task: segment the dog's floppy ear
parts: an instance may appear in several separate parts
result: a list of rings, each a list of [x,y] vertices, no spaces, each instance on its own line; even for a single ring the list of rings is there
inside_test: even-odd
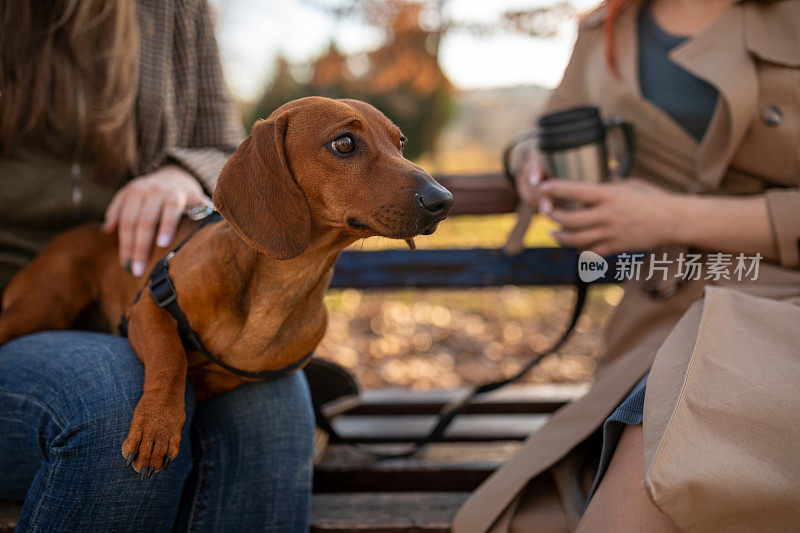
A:
[[[213,196],[215,207],[243,240],[260,252],[276,259],[291,259],[301,254],[308,247],[311,225],[308,203],[292,174],[285,155],[284,148],[288,119],[286,113],[273,120],[260,120],[255,124],[252,135],[244,141],[222,169]]]

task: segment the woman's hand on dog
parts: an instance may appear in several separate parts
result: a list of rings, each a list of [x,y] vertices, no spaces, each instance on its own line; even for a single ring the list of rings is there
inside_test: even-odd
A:
[[[637,179],[627,179],[623,181],[598,184],[589,184],[571,180],[548,180],[539,187],[541,196],[539,204],[540,212],[550,215],[552,219],[561,224],[562,228],[553,235],[562,246],[591,250],[601,255],[605,255],[634,250],[647,250],[674,242],[672,230],[675,226],[673,205],[678,196]],[[563,208],[559,202],[568,202],[582,206],[575,208]]]
[[[108,233],[118,232],[119,244],[119,259],[124,268],[137,276],[143,275],[154,241],[158,247],[167,247],[172,243],[179,223],[185,209],[189,206],[205,203],[210,204],[211,200],[205,194],[198,180],[178,165],[166,165],[151,173],[136,178],[130,181],[116,193],[106,211],[103,229]]]

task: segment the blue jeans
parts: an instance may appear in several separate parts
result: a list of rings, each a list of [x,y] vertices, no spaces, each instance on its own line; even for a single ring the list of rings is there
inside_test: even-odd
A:
[[[126,467],[120,450],[141,392],[144,370],[126,339],[98,333],[62,331],[38,333],[17,339],[0,347],[0,500],[25,500],[18,526],[20,531],[274,531],[296,532],[308,530],[312,473],[314,423],[307,383],[301,371],[268,383],[250,383],[196,405],[189,385],[186,398],[187,421],[184,426],[179,456],[167,469],[144,481],[132,468]]]

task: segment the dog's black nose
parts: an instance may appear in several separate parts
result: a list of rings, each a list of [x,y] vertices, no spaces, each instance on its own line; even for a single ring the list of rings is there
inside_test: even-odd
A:
[[[426,182],[417,192],[420,204],[432,215],[437,216],[443,216],[447,214],[453,202],[453,196],[447,189],[435,183]]]

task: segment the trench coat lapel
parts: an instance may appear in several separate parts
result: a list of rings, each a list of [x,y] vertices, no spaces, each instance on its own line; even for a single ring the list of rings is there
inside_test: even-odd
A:
[[[750,3],[744,5],[744,13],[745,41],[747,49],[756,56],[765,61],[796,68],[800,67],[800,25],[797,20],[798,7],[796,2],[793,7],[789,2],[772,2]]]
[[[641,91],[639,60],[638,18],[644,3],[640,2],[621,14],[615,28],[616,55],[620,73],[620,78],[614,81],[619,84],[616,88],[609,87],[609,91],[615,91],[625,95],[626,115],[636,120],[636,114],[643,115],[649,127],[655,130],[660,137],[670,139],[672,144],[678,144],[682,151],[690,152],[697,149],[697,141],[668,114],[661,108],[644,98]],[[613,75],[605,65],[606,79],[612,79]]]
[[[640,81],[638,34],[638,16],[643,5],[639,2],[621,13],[615,25],[615,47],[619,76],[615,76],[602,60],[599,65],[588,65],[587,68],[592,70],[592,78],[599,80],[600,88],[597,94],[603,108],[613,115],[618,114],[634,124],[636,138],[645,141],[649,138],[668,139],[668,143],[648,142],[637,143],[639,152],[645,145],[651,150],[658,149],[657,159],[669,161],[676,160],[693,160],[698,149],[698,142],[665,111],[642,96]],[[687,174],[682,180],[672,173],[674,181],[673,185],[683,190],[698,190],[698,182]],[[652,158],[654,154],[637,152],[637,157]]]
[[[758,79],[755,64],[747,49],[743,36],[744,14],[742,7],[734,7],[704,32],[673,50],[670,55],[671,60],[696,76],[708,82],[718,90],[720,97],[711,122],[699,148],[695,168],[698,179],[710,189],[716,189],[723,178],[737,148],[742,141],[756,115],[758,100]]]
[[[145,161],[155,161],[161,145],[163,118],[164,113],[163,102],[167,86],[167,74],[170,59],[169,54],[173,27],[174,7],[172,2],[157,0],[139,0],[137,4],[137,16],[141,38],[140,43],[140,59],[137,106],[137,119],[141,124],[136,128],[140,132],[138,140],[140,153]],[[137,174],[154,170],[151,168],[142,168],[145,162],[140,161]],[[141,106],[146,102],[146,109]]]
[[[742,6],[734,7],[704,32],[674,49],[669,58],[683,68],[714,86],[719,92],[720,98],[705,136],[699,144],[664,111],[644,98],[640,88],[637,26],[638,14],[643,4],[639,3],[621,14],[616,25],[616,49],[621,78],[615,79],[612,75],[602,76],[607,87],[602,92],[606,94],[615,94],[613,107],[620,109],[637,124],[642,135],[652,133],[663,139],[670,139],[670,148],[687,155],[694,154],[697,185],[688,189],[707,190],[717,189],[729,166],[737,148],[746,134],[756,114],[758,102],[758,81],[756,67],[744,38],[745,12]],[[771,53],[784,57],[793,52],[784,45],[778,45],[756,24],[748,21],[748,27],[752,28],[750,40],[755,41]],[[748,14],[748,18],[757,21],[762,20],[756,15]]]

